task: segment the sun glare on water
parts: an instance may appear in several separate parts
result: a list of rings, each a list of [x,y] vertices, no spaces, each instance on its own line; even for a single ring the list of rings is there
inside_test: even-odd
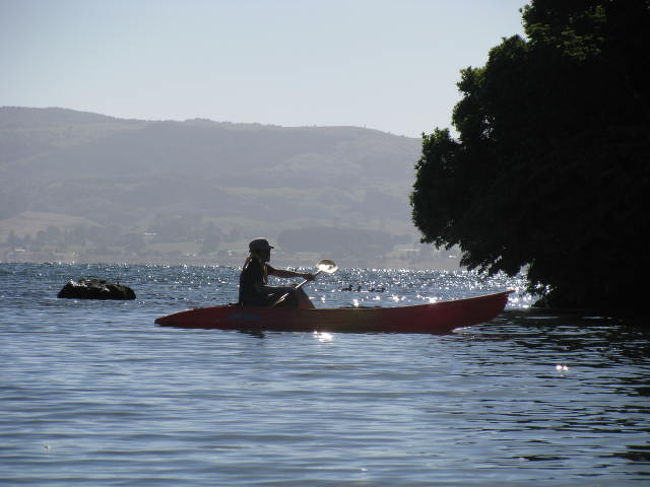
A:
[[[321,332],[315,331],[314,330],[313,335],[318,341],[322,343],[331,342],[334,338],[332,334],[327,332]]]

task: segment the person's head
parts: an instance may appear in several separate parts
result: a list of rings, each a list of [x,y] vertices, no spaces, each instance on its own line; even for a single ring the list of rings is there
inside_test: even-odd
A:
[[[273,247],[269,243],[267,239],[263,238],[258,238],[253,240],[249,244],[249,249],[250,253],[264,263],[270,261],[270,252]]]

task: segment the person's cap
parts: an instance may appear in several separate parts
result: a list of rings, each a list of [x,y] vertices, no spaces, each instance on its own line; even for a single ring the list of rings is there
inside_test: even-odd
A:
[[[273,249],[274,247],[270,245],[267,239],[263,238],[259,238],[252,240],[249,244],[249,249],[252,253],[252,251],[267,250]]]

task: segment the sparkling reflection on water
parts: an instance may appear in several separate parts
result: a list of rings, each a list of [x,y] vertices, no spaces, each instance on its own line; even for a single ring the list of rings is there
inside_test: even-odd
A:
[[[650,480],[650,341],[647,333],[608,318],[546,314],[529,311],[530,297],[523,293],[523,282],[510,278],[482,279],[473,274],[344,269],[313,284],[309,289],[317,306],[349,306],[356,300],[362,305],[395,306],[476,295],[511,288],[518,289],[506,312],[491,322],[440,336],[370,334],[268,333],[261,337],[238,332],[166,329],[153,326],[154,317],[181,309],[236,300],[237,269],[212,267],[113,266],[0,264],[0,352],[3,364],[0,383],[0,484],[39,486],[100,485],[158,486],[163,485],[394,486],[467,485],[647,485]],[[118,280],[134,288],[139,298],[133,302],[61,301],[54,297],[68,278],[99,277]]]

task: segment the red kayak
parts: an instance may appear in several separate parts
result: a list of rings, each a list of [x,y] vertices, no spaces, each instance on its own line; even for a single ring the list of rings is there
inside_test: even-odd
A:
[[[287,331],[358,332],[415,333],[437,334],[449,332],[455,328],[473,325],[490,320],[502,312],[512,291],[506,291],[498,293],[450,301],[400,307],[317,308],[309,309],[298,309],[270,307],[262,308],[246,308],[235,305],[218,306],[192,309],[157,318],[154,322],[159,325],[186,328]]]

